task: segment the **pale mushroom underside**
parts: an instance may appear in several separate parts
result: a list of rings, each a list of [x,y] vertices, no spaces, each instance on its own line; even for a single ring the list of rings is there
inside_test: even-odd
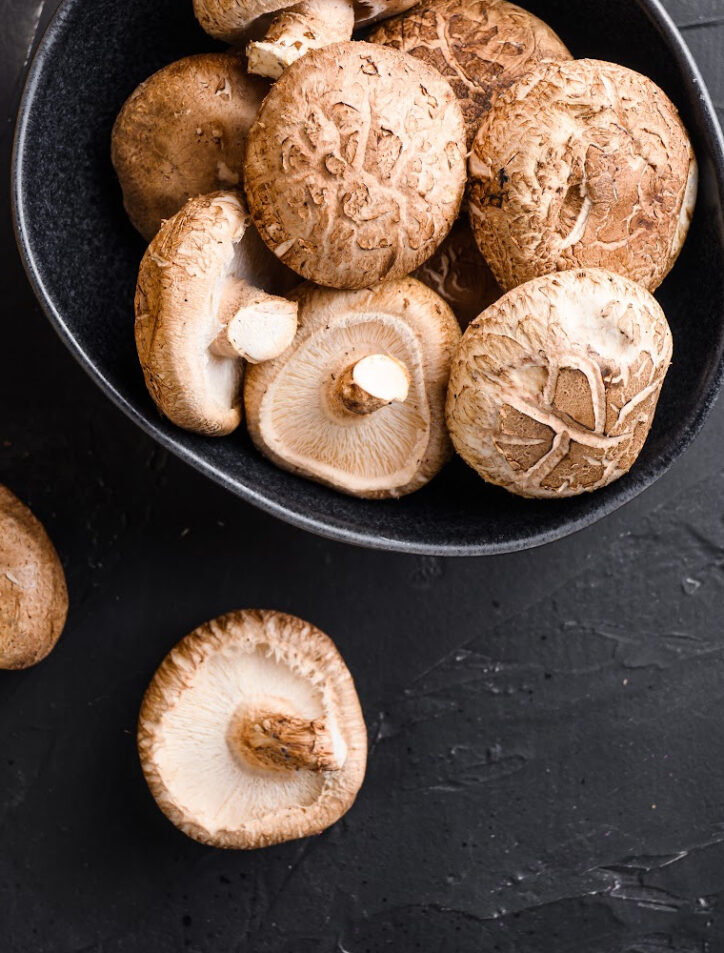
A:
[[[174,218],[165,223],[145,254],[140,270],[136,298],[136,341],[149,392],[163,413],[177,425],[212,436],[230,433],[241,421],[241,386],[243,363],[239,358],[222,354],[213,346],[223,326],[221,308],[228,282],[244,281],[263,289],[287,290],[297,279],[271,255],[256,234],[239,193],[221,192],[191,200]]]
[[[412,278],[360,292],[337,293],[304,286],[300,291],[300,330],[293,346],[278,360],[249,370],[244,386],[249,431],[258,447],[279,465],[350,494],[371,497],[399,496],[419,488],[438,471],[449,455],[449,443],[444,427],[444,397],[450,361],[460,330],[451,312],[437,296]],[[393,402],[365,416],[339,412],[331,395],[341,375],[362,358],[379,354],[387,355],[406,367],[408,378],[405,402]]]
[[[201,841],[227,847],[257,847],[319,832],[348,810],[361,783],[366,759],[366,734],[353,683],[334,645],[316,628],[279,612],[235,612],[202,626],[172,650],[152,682],[144,702],[139,725],[139,748],[147,780],[162,809],[185,833]],[[303,719],[325,719],[341,769],[332,771],[265,769],[236,757],[228,739],[237,713],[268,708],[270,703]]]

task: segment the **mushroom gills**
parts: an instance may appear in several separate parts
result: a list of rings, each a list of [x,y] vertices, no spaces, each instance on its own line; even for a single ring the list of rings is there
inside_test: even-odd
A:
[[[248,72],[277,80],[286,68],[310,50],[351,39],[354,30],[355,18],[353,0],[305,0],[280,12],[272,21],[263,39],[250,42],[247,46]]]
[[[269,386],[263,400],[268,442],[280,457],[316,476],[342,486],[362,485],[369,490],[383,489],[391,485],[404,485],[414,477],[429,440],[430,415],[421,368],[423,361],[419,343],[411,329],[393,316],[351,312],[343,323],[329,330],[320,329],[295,351],[294,357]],[[373,395],[363,396],[357,383],[348,389],[346,405],[340,394],[343,385],[361,364],[364,381],[372,388],[369,370],[381,356],[388,371],[394,362],[396,375],[400,366],[410,369],[407,398],[404,402],[380,403]],[[357,388],[363,406],[351,411],[350,406],[354,404],[353,388]],[[376,361],[366,363],[371,355]]]
[[[164,742],[157,747],[156,758],[174,800],[181,804],[211,831],[233,830],[250,822],[297,807],[314,804],[322,794],[325,784],[325,770],[282,770],[280,765],[260,764],[264,753],[254,760],[235,743],[244,714],[252,712],[294,712],[296,718],[312,723],[328,717],[322,692],[297,671],[275,656],[270,648],[261,645],[251,653],[234,646],[229,646],[204,662],[189,682],[190,691],[181,694],[175,705],[164,714],[160,730]],[[338,760],[345,760],[344,742],[339,738],[333,745]],[[272,742],[269,738],[265,757],[268,763]],[[199,764],[205,764],[205,771],[199,772]]]
[[[211,346],[212,353],[220,357],[239,357],[251,363],[259,363],[273,359],[283,353],[291,344],[296,333],[298,305],[282,297],[268,294],[264,291],[254,287],[242,279],[231,277],[226,282],[219,307],[219,317],[223,326]]]

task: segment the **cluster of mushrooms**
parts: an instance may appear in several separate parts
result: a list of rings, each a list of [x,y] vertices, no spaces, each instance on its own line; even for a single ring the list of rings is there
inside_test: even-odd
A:
[[[148,389],[161,412],[179,426],[210,437],[231,434],[245,417],[254,445],[279,466],[350,494],[370,498],[397,497],[425,486],[455,450],[487,481],[526,497],[560,498],[603,487],[630,470],[646,440],[672,354],[672,334],[653,293],[673,266],[684,244],[697,196],[697,165],[687,133],[672,103],[651,80],[613,63],[574,59],[548,25],[506,0],[307,0],[194,0],[201,26],[234,49],[188,57],[157,72],[129,97],[114,126],[112,152],[130,220],[150,243],[141,263],[135,301],[137,346]],[[246,610],[227,614],[194,630],[167,655],[144,695],[137,738],[143,771],[160,808],[186,834],[206,844],[249,849],[320,832],[348,811],[364,779],[367,749],[365,724],[351,675],[332,642],[314,626],[284,613]],[[50,653],[65,623],[69,602],[61,563],[41,524],[10,491],[0,486],[0,668],[28,668]],[[380,21],[361,41],[352,34]]]
[[[162,413],[179,426],[207,436],[227,436],[245,420],[254,445],[278,467],[366,499],[398,497],[424,487],[456,450],[485,480],[523,496],[561,498],[603,487],[630,470],[648,433],[673,350],[668,324],[653,296],[684,244],[697,194],[697,166],[689,138],[673,104],[650,79],[602,60],[575,60],[550,26],[506,0],[303,0],[193,0],[197,17],[207,33],[231,45],[230,51],[188,57],[157,72],[130,96],[114,125],[112,152],[129,217],[150,244],[141,264],[135,301],[137,346],[148,390]]]

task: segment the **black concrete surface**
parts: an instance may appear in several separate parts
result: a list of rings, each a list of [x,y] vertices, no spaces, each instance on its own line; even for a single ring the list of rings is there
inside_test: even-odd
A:
[[[462,561],[382,554],[331,543],[282,524],[243,504],[158,449],[101,396],[58,341],[32,298],[14,248],[6,190],[0,191],[0,475],[44,520],[63,555],[73,603],[66,632],[54,655],[32,672],[0,674],[0,953],[415,953],[720,953],[724,948],[724,408],[721,403],[692,449],[656,486],[610,519],[563,542],[516,556]],[[135,752],[135,721],[143,688],[167,649],[196,624],[220,612],[243,606],[280,608],[309,618],[333,636],[355,675],[370,731],[371,752],[367,780],[355,807],[339,825],[317,838],[244,855],[206,849],[184,838],[158,812],[143,782]],[[7,182],[13,117],[28,54],[53,4],[28,0],[0,0],[0,180]],[[724,0],[666,0],[704,71],[715,100],[724,107]]]

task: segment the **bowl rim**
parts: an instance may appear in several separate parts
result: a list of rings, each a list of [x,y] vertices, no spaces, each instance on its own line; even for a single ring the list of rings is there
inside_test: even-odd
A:
[[[24,195],[24,156],[33,101],[45,63],[57,32],[62,28],[66,9],[83,0],[62,0],[52,16],[33,54],[21,94],[13,140],[11,162],[11,208],[15,237],[24,269],[34,294],[57,334],[79,364],[112,402],[145,433],[185,463],[242,499],[269,514],[296,527],[326,538],[371,549],[432,556],[491,556],[533,549],[577,533],[623,507],[655,483],[689,447],[698,434],[717,400],[724,375],[724,349],[709,384],[688,422],[676,447],[661,455],[639,480],[633,480],[611,498],[602,500],[598,507],[552,528],[509,540],[491,540],[480,543],[428,543],[396,539],[375,531],[369,533],[341,524],[311,516],[270,498],[254,487],[229,477],[202,454],[180,444],[156,425],[153,419],[140,413],[103,373],[88,355],[55,304],[41,277],[41,270],[27,235]],[[635,0],[669,48],[685,83],[698,98],[719,194],[724,207],[724,137],[712,100],[694,56],[661,0]]]

